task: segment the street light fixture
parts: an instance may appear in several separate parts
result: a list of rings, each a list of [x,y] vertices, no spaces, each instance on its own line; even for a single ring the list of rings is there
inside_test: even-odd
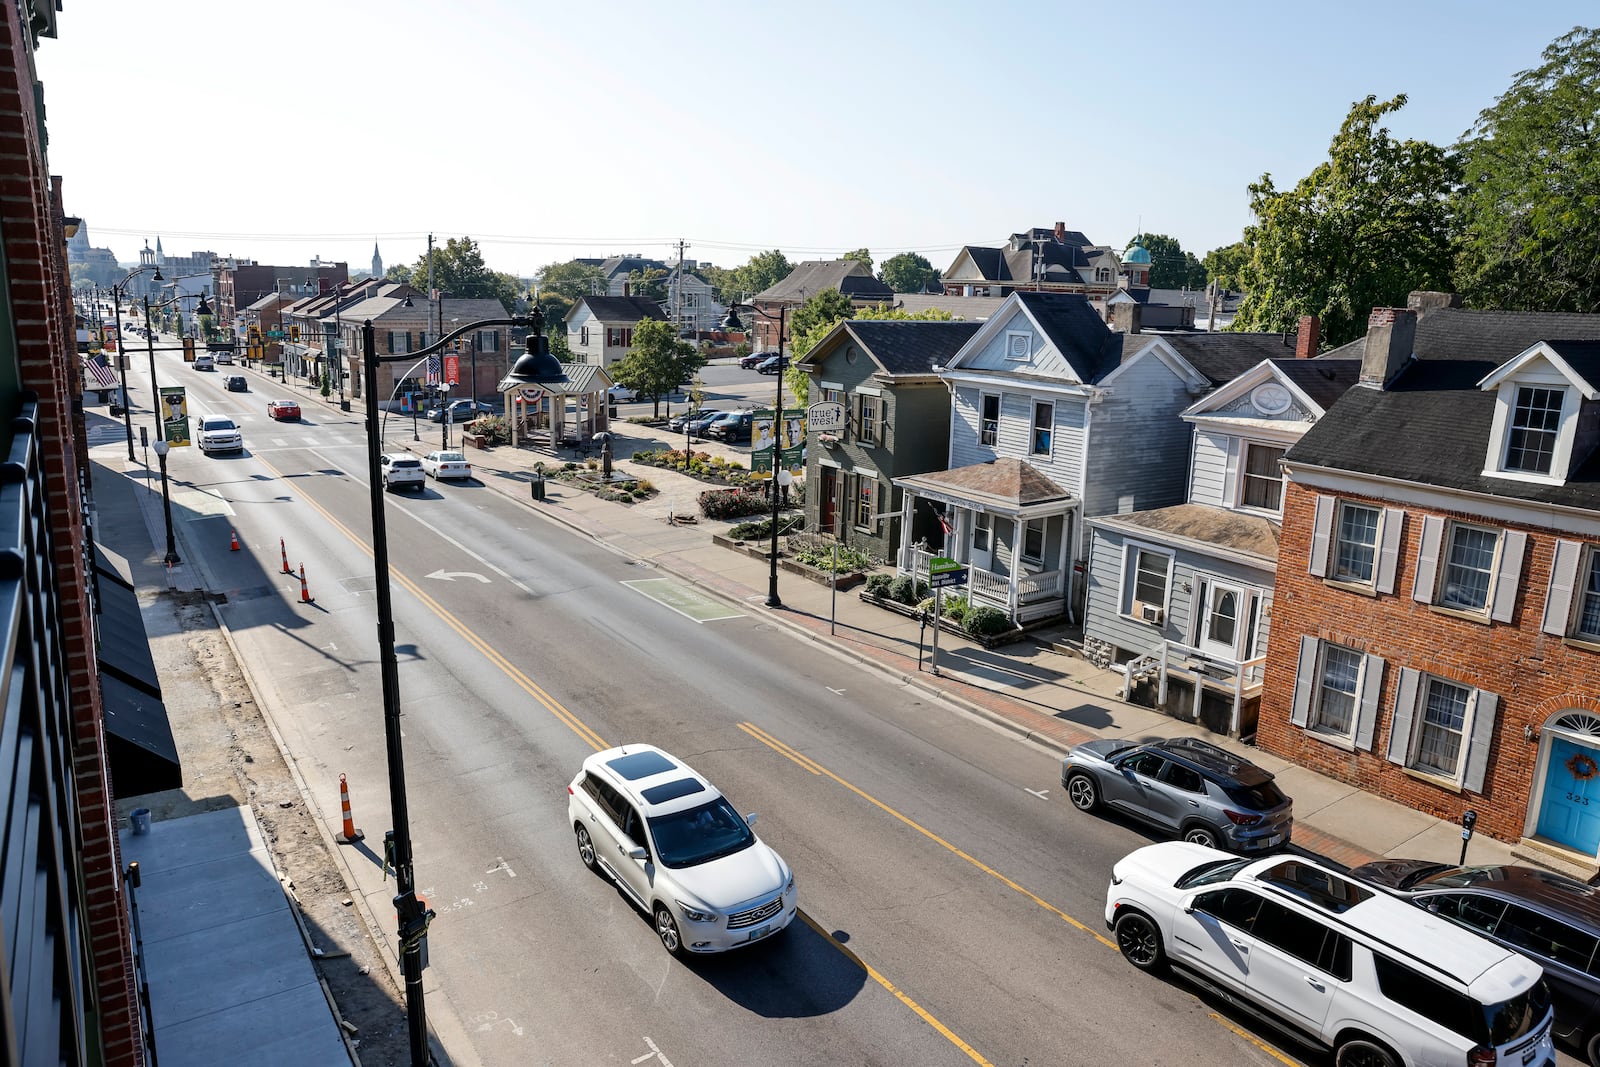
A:
[[[780,498],[779,485],[783,419],[783,349],[787,306],[780,305],[776,318],[778,323],[778,367],[775,375],[777,386],[772,429],[772,463],[769,487],[772,505],[770,541],[769,593],[765,602],[770,609],[783,607],[778,591]],[[775,317],[751,304],[733,303],[722,323],[723,329],[737,331],[743,328],[737,314],[741,308],[769,321]]]
[[[392,818],[393,864],[398,890],[393,902],[396,909],[401,962],[405,986],[409,1038],[413,1067],[425,1067],[430,1063],[422,975],[422,942],[433,914],[417,896],[404,774],[400,700],[385,516],[385,496],[380,468],[381,436],[378,406],[376,330],[370,318],[362,323],[362,369],[366,394],[368,470],[381,683]],[[473,321],[419,352],[386,356],[382,362],[397,362],[441,352],[451,341],[468,330],[492,326],[531,327],[527,350],[506,379],[518,385],[550,384],[566,380],[566,369],[549,353],[541,316],[536,309],[531,316]]]
[[[130,400],[127,383],[127,366],[126,349],[122,341],[122,332],[120,322],[120,299],[128,283],[136,276],[146,270],[155,270],[151,280],[163,282],[159,267],[153,264],[143,264],[130,272],[112,286],[113,302],[118,347],[118,363],[121,379],[121,398],[128,449],[128,458],[131,463],[136,461],[131,423]]]
[[[170,567],[182,562],[176,550],[172,518],[167,467],[167,456],[171,446],[167,439],[165,421],[162,417],[151,326],[151,305],[148,296],[143,296],[145,330],[153,399],[153,416],[155,427],[155,449],[160,465],[166,540],[166,551],[164,562]],[[198,308],[206,308],[206,315],[211,312],[203,297]],[[179,298],[175,297],[154,307],[170,303]]]

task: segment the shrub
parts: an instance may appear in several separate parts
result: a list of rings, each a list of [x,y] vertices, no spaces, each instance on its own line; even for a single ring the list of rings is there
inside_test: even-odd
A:
[[[505,417],[497,415],[483,415],[466,425],[467,432],[483,435],[486,444],[493,446],[509,444],[510,438],[510,427]]]
[[[640,478],[635,483],[635,493],[649,494],[656,491],[656,487],[648,479]]]
[[[590,470],[597,470],[600,465],[599,461],[593,458],[585,460],[585,466]]]
[[[965,596],[957,594],[945,597],[942,606],[944,617],[948,618],[955,622],[959,623],[963,621],[969,610],[969,606]]]
[[[966,613],[962,628],[970,635],[976,637],[994,636],[1011,628],[1011,624],[1003,612],[990,606],[977,606]]]
[[[576,462],[568,461],[563,463],[561,470],[566,471],[573,471],[578,469],[579,466]]]
[[[738,524],[730,529],[729,536],[737,540],[761,540],[771,537],[771,519],[767,518],[757,521],[751,521]],[[796,515],[780,516],[779,532],[781,536],[790,534],[802,529],[804,525],[804,517]]]
[[[811,547],[797,552],[795,556],[796,561],[810,567],[829,573],[844,574],[862,570],[871,565],[869,555],[858,549],[840,546],[836,551],[833,547]]]
[[[927,595],[929,591],[928,584],[906,575],[901,575],[892,580],[889,596],[898,602],[908,605],[915,605]]]
[[[891,588],[893,576],[882,573],[876,573],[869,576],[866,580],[864,590],[868,595],[881,598],[892,597]]]
[[[758,494],[742,490],[709,490],[700,494],[698,501],[701,513],[709,519],[734,519],[760,514],[766,510],[768,503]]]

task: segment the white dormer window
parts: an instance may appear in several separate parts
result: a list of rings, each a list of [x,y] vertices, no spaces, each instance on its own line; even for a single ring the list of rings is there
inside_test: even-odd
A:
[[[1551,472],[1558,438],[1566,389],[1523,385],[1517,387],[1506,442],[1504,465],[1505,470],[1548,476]]]
[[[1482,474],[1487,477],[1550,484],[1564,484],[1577,456],[1581,404],[1600,402],[1600,389],[1576,370],[1561,351],[1562,342],[1538,342],[1479,382],[1479,388],[1494,394],[1495,404]]]

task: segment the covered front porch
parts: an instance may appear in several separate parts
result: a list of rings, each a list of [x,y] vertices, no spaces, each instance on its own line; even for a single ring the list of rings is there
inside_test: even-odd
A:
[[[900,542],[896,559],[897,572],[926,579],[931,559],[943,556],[966,565],[969,577],[961,592],[972,606],[986,605],[999,609],[1017,626],[1067,614],[1073,598],[1072,568],[1077,532],[1075,517],[1082,502],[1023,460],[999,459],[985,463],[897,479],[895,484],[903,490]]]

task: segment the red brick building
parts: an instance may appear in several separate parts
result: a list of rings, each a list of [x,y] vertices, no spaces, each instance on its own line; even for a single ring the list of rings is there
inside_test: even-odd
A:
[[[1465,311],[1439,294],[1413,294],[1411,308],[1374,310],[1366,337],[1329,354],[1363,359],[1362,377],[1287,454],[1283,526],[1258,740],[1268,751],[1437,816],[1454,819],[1473,809],[1478,830],[1600,868],[1600,502],[1600,339],[1600,316]]]

